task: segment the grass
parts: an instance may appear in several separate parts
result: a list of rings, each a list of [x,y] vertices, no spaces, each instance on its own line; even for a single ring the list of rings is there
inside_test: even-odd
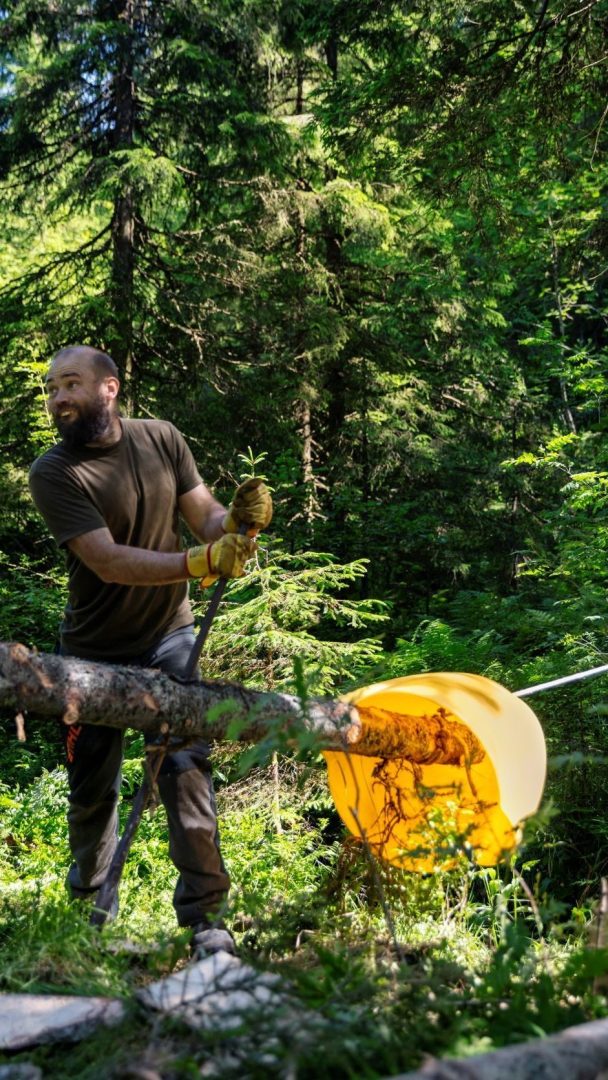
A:
[[[281,759],[278,778],[272,765],[240,776],[238,754],[218,747],[218,800],[223,850],[235,883],[229,915],[244,961],[279,973],[288,985],[300,1019],[297,1041],[270,1015],[236,1039],[196,1033],[179,1023],[146,1014],[133,997],[139,988],[186,963],[188,935],[176,928],[171,902],[174,872],[168,857],[163,809],[142,822],[121,884],[121,911],[116,923],[98,932],[89,926],[86,906],[68,903],[63,884],[69,861],[65,824],[66,794],[62,767],[48,767],[35,776],[29,766],[24,784],[1,792],[2,808],[0,871],[0,988],[5,991],[116,995],[129,1003],[129,1017],[119,1029],[101,1030],[79,1044],[41,1047],[9,1060],[34,1062],[48,1075],[83,1080],[137,1075],[134,1068],[153,1067],[161,1077],[199,1076],[201,1068],[220,1076],[379,1077],[416,1067],[423,1054],[463,1054],[548,1032],[606,1013],[606,1002],[595,981],[608,967],[607,951],[588,948],[585,935],[589,912],[550,911],[541,896],[532,896],[511,871],[481,871],[468,867],[448,875],[412,875],[371,864],[360,845],[344,837],[331,809],[322,766]],[[139,743],[133,739],[125,769],[124,792],[128,799],[137,783]],[[534,890],[535,866],[521,865]]]

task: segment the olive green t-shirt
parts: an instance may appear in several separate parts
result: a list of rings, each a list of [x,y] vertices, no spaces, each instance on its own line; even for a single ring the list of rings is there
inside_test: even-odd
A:
[[[163,552],[181,551],[177,498],[202,482],[191,453],[179,431],[166,421],[121,419],[122,438],[109,448],[84,447],[70,450],[59,443],[35,461],[30,471],[30,488],[35,503],[59,546],[90,531],[107,527],[116,543]],[[69,597],[61,629],[61,644],[68,653],[88,659],[129,661],[144,652],[167,633],[192,622],[186,582],[158,586],[105,583],[67,548],[67,564],[69,575]]]

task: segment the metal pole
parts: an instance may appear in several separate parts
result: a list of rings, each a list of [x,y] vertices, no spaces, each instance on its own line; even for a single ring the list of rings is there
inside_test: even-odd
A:
[[[513,692],[514,696],[524,698],[543,691],[563,686],[602,674],[608,673],[608,664],[576,674],[567,676],[554,680],[539,684],[520,690]]]
[[[220,578],[216,585],[189,657],[183,677],[187,681],[193,679],[197,670],[199,659],[220,603],[228,584],[228,578]],[[248,528],[246,524],[241,524],[238,531],[240,535],[246,535]]]

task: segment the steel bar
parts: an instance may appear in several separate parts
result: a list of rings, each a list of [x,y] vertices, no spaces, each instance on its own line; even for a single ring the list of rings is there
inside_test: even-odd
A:
[[[583,680],[592,677],[608,673],[608,664],[579,673],[563,677],[513,692],[515,696],[522,698],[530,696],[546,690],[553,689]]]

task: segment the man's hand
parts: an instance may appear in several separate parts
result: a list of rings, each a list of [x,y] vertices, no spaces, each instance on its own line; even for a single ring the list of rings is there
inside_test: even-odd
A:
[[[230,578],[237,578],[243,576],[245,563],[255,554],[256,548],[255,542],[248,537],[239,534],[229,533],[213,543],[206,545],[190,548],[186,553],[186,560],[188,572],[191,577],[201,577],[203,587],[210,585],[219,577]]]
[[[236,491],[228,512],[222,523],[224,531],[229,534],[237,533],[241,525],[247,526],[247,534],[251,536],[265,529],[272,519],[273,508],[271,495],[265,483],[260,478],[250,478],[240,485]]]

